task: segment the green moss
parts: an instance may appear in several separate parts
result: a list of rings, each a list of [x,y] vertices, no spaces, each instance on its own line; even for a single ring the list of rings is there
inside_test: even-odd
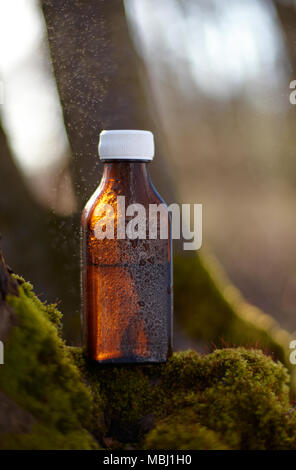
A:
[[[70,348],[72,354],[78,367],[86,382],[91,388],[94,401],[98,410],[103,410],[104,418],[99,421],[99,423],[104,423],[104,435],[108,436],[112,436],[124,442],[131,442],[139,440],[141,419],[147,414],[147,410],[151,409],[151,398],[149,377],[145,372],[148,366],[122,365],[118,366],[110,365],[101,365],[85,361],[80,348]],[[155,372],[156,374],[160,367],[156,365]],[[96,434],[100,434],[99,428]]]
[[[28,283],[22,283],[19,288],[19,297],[9,296],[6,300],[16,313],[18,321],[18,325],[12,328],[5,344],[5,365],[1,368],[0,383],[0,390],[18,405],[32,415],[35,423],[31,433],[25,433],[17,435],[1,435],[1,448],[92,448],[97,446],[95,441],[85,429],[90,429],[93,419],[91,394],[81,379],[78,371],[57,331],[56,324],[59,316],[53,307],[42,304],[34,295]]]
[[[33,291],[33,287],[32,284],[26,281],[20,276],[14,274],[13,276],[22,287],[23,291],[27,298],[29,298],[37,308],[39,312],[43,315],[55,325],[59,332],[61,331],[62,327],[62,316],[61,312],[57,308],[57,304],[49,304],[46,302],[41,302],[40,300]]]
[[[289,366],[288,358],[290,337],[288,333],[281,329],[273,319],[258,309],[246,303],[239,293],[225,278],[219,267],[211,259],[207,259],[207,269],[199,255],[185,257],[176,256],[174,260],[174,309],[177,320],[189,337],[222,347],[252,346],[262,349]]]
[[[247,350],[242,348],[218,350],[206,356],[201,356],[192,351],[177,353],[165,364],[145,366],[103,366],[86,364],[79,349],[75,348],[71,350],[81,371],[90,385],[94,394],[100,397],[106,423],[105,436],[111,436],[123,443],[129,442],[138,447],[166,449],[198,448],[267,449],[285,449],[296,448],[296,417],[289,402],[289,374],[281,362],[275,362],[258,350]],[[152,429],[148,433],[144,422],[153,417]]]
[[[98,445],[94,441],[93,437],[85,430],[81,429],[65,434],[45,425],[35,425],[31,433],[19,434],[3,434],[1,437],[1,444],[0,448],[7,450],[15,449],[20,450],[79,450],[93,450],[98,449]]]
[[[225,450],[229,448],[226,445],[222,443],[220,437],[214,432],[196,422],[194,415],[191,420],[185,420],[184,416],[180,416],[172,416],[159,422],[155,428],[147,436],[144,447],[145,449],[162,450],[191,450],[195,449],[202,450]]]

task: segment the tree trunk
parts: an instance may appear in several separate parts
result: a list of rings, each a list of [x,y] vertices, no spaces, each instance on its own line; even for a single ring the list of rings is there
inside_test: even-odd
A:
[[[100,181],[101,167],[97,155],[98,133],[103,129],[149,129],[155,133],[157,149],[164,140],[159,128],[159,123],[155,110],[148,104],[144,82],[144,68],[133,46],[128,29],[123,0],[42,0],[43,10],[47,25],[50,50],[63,109],[65,122],[74,157],[73,164],[73,171],[76,189],[80,194],[80,206],[84,204]],[[176,198],[171,176],[166,160],[158,153],[150,169],[154,183],[167,202],[175,202]]]

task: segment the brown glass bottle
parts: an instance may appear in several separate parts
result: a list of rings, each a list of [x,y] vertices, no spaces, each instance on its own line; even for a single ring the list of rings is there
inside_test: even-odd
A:
[[[84,208],[82,218],[82,313],[84,348],[86,354],[90,359],[104,363],[122,363],[165,362],[171,351],[172,323],[172,251],[170,218],[168,217],[168,237],[161,240],[158,226],[156,239],[149,239],[149,204],[165,204],[153,187],[148,174],[145,153],[142,148],[141,153],[145,156],[140,157],[116,156],[109,159],[101,156],[104,161],[104,170],[100,185]],[[145,239],[130,239],[126,234],[124,239],[118,237],[118,196],[124,196],[125,208],[132,204],[140,204],[145,208],[147,216]],[[95,226],[102,215],[102,207],[105,203],[113,208],[114,238],[97,239]],[[133,217],[124,216],[124,229]],[[128,143],[121,153],[130,152]]]

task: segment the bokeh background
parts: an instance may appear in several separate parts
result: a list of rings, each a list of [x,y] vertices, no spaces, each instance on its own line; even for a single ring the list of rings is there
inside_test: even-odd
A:
[[[213,253],[223,267],[227,275],[248,301],[270,314],[291,334],[296,328],[296,168],[294,144],[296,108],[290,101],[290,82],[296,79],[296,2],[291,0],[109,0],[0,0],[0,219],[1,245],[5,258],[13,270],[32,282],[39,297],[59,304],[64,316],[64,334],[70,344],[80,344],[79,261],[79,222],[81,209],[99,182],[102,169],[96,151],[99,132],[105,128],[147,128],[155,132],[158,152],[150,170],[156,187],[168,202],[203,203],[203,249]]]

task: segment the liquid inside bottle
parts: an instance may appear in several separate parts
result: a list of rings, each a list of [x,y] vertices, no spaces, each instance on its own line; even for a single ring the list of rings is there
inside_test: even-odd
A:
[[[147,161],[152,159],[151,145],[145,148],[145,140],[153,138],[152,133],[145,131],[102,131],[106,143],[100,153],[101,159],[105,161],[103,175],[100,185],[84,208],[82,216],[82,240],[81,244],[82,256],[82,314],[84,345],[85,354],[91,359],[103,363],[165,362],[171,351],[172,321],[172,265],[171,224],[165,204],[153,187],[147,171]],[[160,205],[167,213],[167,238],[161,237],[159,218],[156,230],[152,239],[149,227],[149,212],[151,205]],[[144,221],[136,210],[129,216],[127,208],[133,204],[140,204],[143,208],[141,214],[147,214]],[[144,224],[145,230],[144,236],[137,231],[139,223]],[[110,236],[109,228],[114,228],[114,238]],[[135,229],[131,234],[128,229],[129,225]],[[97,230],[97,226],[101,227],[100,238]],[[146,132],[144,141],[139,139]],[[109,146],[114,155],[109,155]],[[105,229],[105,237],[101,236]],[[139,154],[134,157],[131,153]]]

